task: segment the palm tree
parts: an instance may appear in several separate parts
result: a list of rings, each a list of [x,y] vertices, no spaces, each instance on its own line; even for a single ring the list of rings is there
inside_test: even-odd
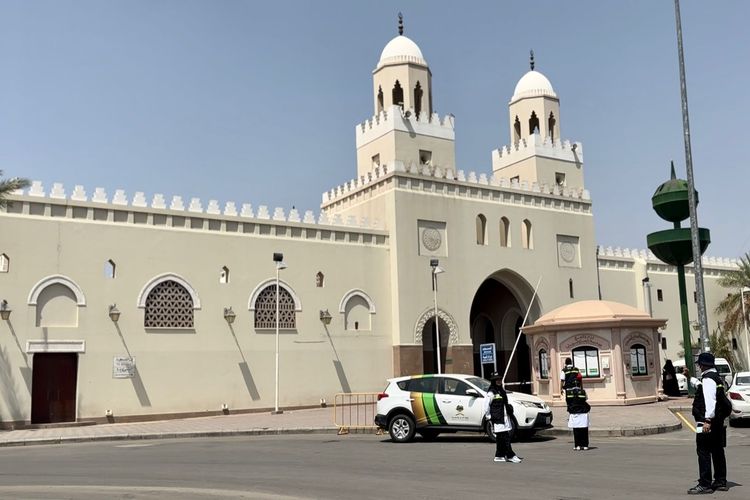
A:
[[[745,287],[750,287],[750,253],[746,253],[739,261],[738,270],[724,276],[719,280],[719,284],[728,289],[729,293],[720,303],[715,310],[717,314],[723,316],[723,327],[725,332],[738,333],[743,332],[745,321],[750,321],[750,293],[742,293],[741,290]],[[742,299],[746,303],[744,305],[746,317],[743,320],[742,311],[743,313]]]
[[[0,207],[5,207],[7,202],[6,196],[16,190],[25,188],[30,185],[30,181],[27,179],[15,177],[15,178],[2,179],[3,171],[0,169]]]

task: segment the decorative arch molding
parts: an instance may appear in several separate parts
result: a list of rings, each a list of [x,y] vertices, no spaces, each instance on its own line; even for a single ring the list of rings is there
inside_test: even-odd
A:
[[[70,289],[76,297],[76,302],[77,306],[82,307],[86,306],[86,299],[84,293],[77,283],[67,276],[61,275],[52,275],[44,278],[39,281],[33,286],[27,299],[28,305],[36,306],[39,296],[44,289],[51,285],[58,284],[62,285]]]
[[[435,312],[434,308],[429,308],[420,315],[415,327],[415,343],[421,345],[423,342],[422,333],[427,322],[435,316]],[[449,331],[449,345],[458,343],[459,342],[457,325],[453,317],[442,309],[438,309],[438,317],[444,321],[448,325]]]
[[[368,304],[370,314],[375,314],[376,310],[374,302],[365,292],[359,289],[352,289],[346,293],[340,301],[339,310],[340,313],[345,313],[345,308],[347,303],[351,298],[355,296],[359,296],[365,300]]]
[[[251,294],[248,303],[248,310],[255,311],[255,304],[261,292],[268,286],[275,286],[276,282],[276,278],[269,278],[257,285]],[[294,311],[302,311],[301,301],[290,285],[279,279],[279,287],[287,291],[291,296],[294,302]]]
[[[631,332],[626,335],[622,344],[623,349],[630,349],[631,346],[635,344],[643,344],[647,349],[652,350],[653,346],[653,342],[648,335],[638,331],[634,332]]]
[[[191,296],[193,303],[193,309],[197,310],[201,309],[201,304],[199,296],[195,290],[186,279],[179,275],[172,273],[166,273],[152,278],[142,289],[139,294],[137,301],[137,307],[144,309],[146,308],[146,301],[150,293],[156,286],[165,281],[173,281],[179,284],[185,288]]]
[[[575,348],[585,346],[590,346],[602,350],[611,350],[611,344],[609,340],[596,334],[583,333],[579,334],[576,334],[567,339],[560,344],[560,354],[570,352]]]
[[[534,344],[534,352],[537,353],[542,349],[543,349],[548,352],[549,354],[550,350],[549,342],[546,337],[541,337],[537,339],[537,340]]]

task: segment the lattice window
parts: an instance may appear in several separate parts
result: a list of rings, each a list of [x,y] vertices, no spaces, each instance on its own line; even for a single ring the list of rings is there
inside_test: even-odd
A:
[[[262,329],[272,329],[276,328],[276,285],[270,285],[261,291],[255,303],[255,328]],[[279,329],[296,329],[296,319],[294,299],[288,291],[281,287],[279,297]]]
[[[167,280],[160,283],[153,288],[146,299],[144,326],[148,328],[194,328],[194,311],[193,300],[187,289],[175,281]]]

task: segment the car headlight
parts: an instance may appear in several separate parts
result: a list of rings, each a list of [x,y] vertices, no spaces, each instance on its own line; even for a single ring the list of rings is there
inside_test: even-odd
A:
[[[528,401],[520,401],[521,404],[526,407],[534,408],[538,408],[541,406],[536,403]]]

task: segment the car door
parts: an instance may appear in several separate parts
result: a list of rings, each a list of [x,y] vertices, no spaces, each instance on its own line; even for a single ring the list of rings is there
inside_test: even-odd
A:
[[[460,379],[446,376],[444,377],[438,377],[438,387],[437,402],[442,414],[448,425],[465,426],[481,426],[484,411],[483,404],[483,398],[469,395],[465,392],[472,387],[468,383]]]
[[[408,384],[409,398],[415,418],[417,428],[435,425],[445,425],[445,420],[438,406],[436,390],[437,378],[431,375],[419,377],[411,379]]]

